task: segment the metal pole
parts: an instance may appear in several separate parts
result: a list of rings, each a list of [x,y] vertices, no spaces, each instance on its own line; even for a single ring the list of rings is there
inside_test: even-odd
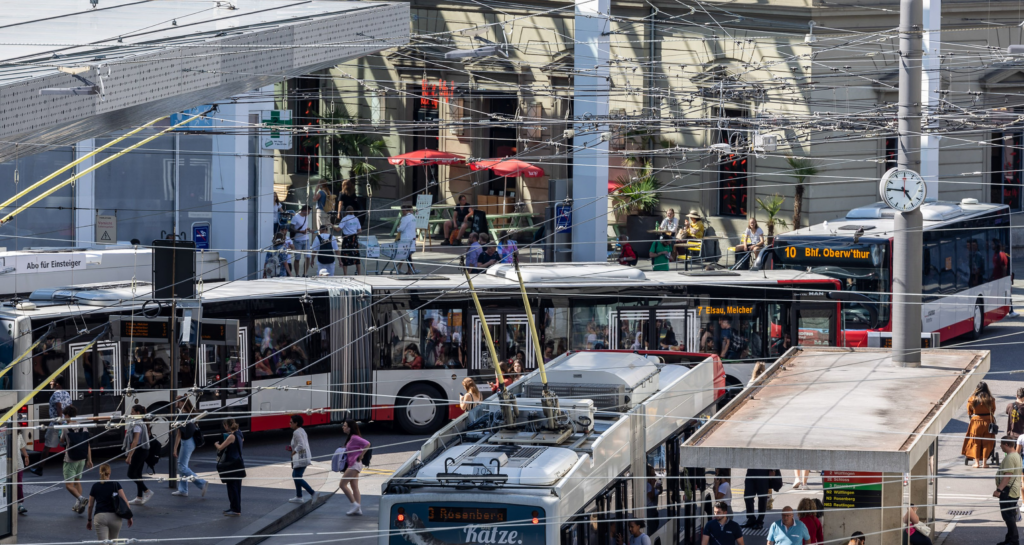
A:
[[[893,303],[892,307],[893,361],[898,366],[919,367],[921,359],[921,336],[922,244],[922,215],[920,209],[909,212],[896,213],[893,249]],[[900,59],[898,121],[898,168],[918,171],[920,163],[919,158],[921,121],[921,34],[923,19],[923,0],[900,0]]]
[[[173,416],[176,412],[175,394],[176,390],[178,365],[177,356],[176,321],[177,321],[176,312],[176,298],[172,298],[172,309],[169,328],[171,384],[170,391],[170,412]],[[168,455],[168,484],[169,488],[177,488],[176,459],[174,450],[173,439],[174,431],[169,427],[169,432],[167,438],[167,443],[170,448]],[[178,281],[172,273],[172,281]],[[176,246],[172,248],[176,255]],[[175,259],[172,258],[172,265]],[[170,419],[173,423],[174,418]]]

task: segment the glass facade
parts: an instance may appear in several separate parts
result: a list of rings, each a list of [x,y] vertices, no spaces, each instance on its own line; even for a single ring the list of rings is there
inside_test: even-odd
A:
[[[0,246],[10,250],[18,250],[33,247],[64,247],[72,245],[74,240],[73,195],[72,185],[67,185],[0,227]],[[0,200],[5,201],[74,160],[73,147],[61,147],[0,164]],[[5,215],[39,194],[38,190],[1,211]],[[49,182],[46,188],[65,180],[74,173],[69,171]],[[15,184],[15,169],[19,175]]]
[[[126,241],[136,238],[146,244],[156,239],[161,239],[174,230],[174,135],[167,135],[159,138],[94,171],[95,189],[95,206],[98,214],[117,216],[117,238]],[[105,159],[144,138],[144,137],[126,139],[96,156],[97,162]],[[107,144],[114,138],[99,138],[94,141],[97,147]]]

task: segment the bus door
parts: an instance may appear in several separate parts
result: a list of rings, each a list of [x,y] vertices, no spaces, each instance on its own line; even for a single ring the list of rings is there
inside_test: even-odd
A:
[[[699,322],[696,318],[696,310],[688,308],[644,307],[620,307],[615,311],[617,319],[609,320],[609,324],[615,324],[616,330],[609,335],[609,344],[606,348],[624,350],[668,350],[688,352],[696,351],[698,342]]]
[[[520,350],[524,353],[526,370],[530,370],[536,367],[535,353],[533,340],[526,314],[521,312],[517,313],[498,311],[491,311],[484,315],[499,359],[504,362],[512,360]],[[476,343],[474,349],[470,350],[470,367],[479,374],[482,370],[486,374],[492,374],[494,367],[483,333],[479,316],[474,314],[472,318],[472,333],[471,342]]]
[[[119,394],[124,388],[120,375],[116,370],[120,354],[120,342],[97,342],[94,346],[75,361],[70,368],[69,392],[80,416],[89,416],[110,415],[117,411],[121,398]],[[84,342],[75,342],[68,345],[70,358],[77,355],[90,343]]]
[[[833,303],[817,303],[793,302],[790,311],[790,333],[793,343],[800,346],[837,346],[838,319],[837,306]]]

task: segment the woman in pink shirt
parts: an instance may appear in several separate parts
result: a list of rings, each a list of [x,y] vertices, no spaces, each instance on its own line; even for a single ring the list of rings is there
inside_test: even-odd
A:
[[[362,515],[361,506],[361,496],[358,486],[359,473],[363,469],[362,458],[370,444],[366,439],[362,438],[356,420],[349,419],[344,421],[342,431],[349,436],[345,448],[346,466],[339,486],[353,505],[346,515]]]

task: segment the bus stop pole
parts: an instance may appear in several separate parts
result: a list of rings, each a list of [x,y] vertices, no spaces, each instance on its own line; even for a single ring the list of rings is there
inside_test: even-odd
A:
[[[171,402],[169,407],[169,411],[172,416],[176,413],[176,391],[178,368],[179,364],[177,355],[178,351],[176,335],[176,324],[177,320],[176,311],[176,298],[172,298],[171,314],[169,331],[170,341],[170,367],[171,377],[170,398]],[[175,419],[169,419],[167,442],[169,448],[168,457],[168,484],[169,488],[177,488],[176,459],[173,439],[175,431],[170,425]]]
[[[897,212],[894,218],[892,320],[893,344],[892,358],[895,365],[905,367],[919,367],[921,363],[921,314],[923,222],[920,208],[909,212]],[[900,0],[900,54],[898,119],[898,168],[915,171],[920,169],[921,102],[923,0]]]

